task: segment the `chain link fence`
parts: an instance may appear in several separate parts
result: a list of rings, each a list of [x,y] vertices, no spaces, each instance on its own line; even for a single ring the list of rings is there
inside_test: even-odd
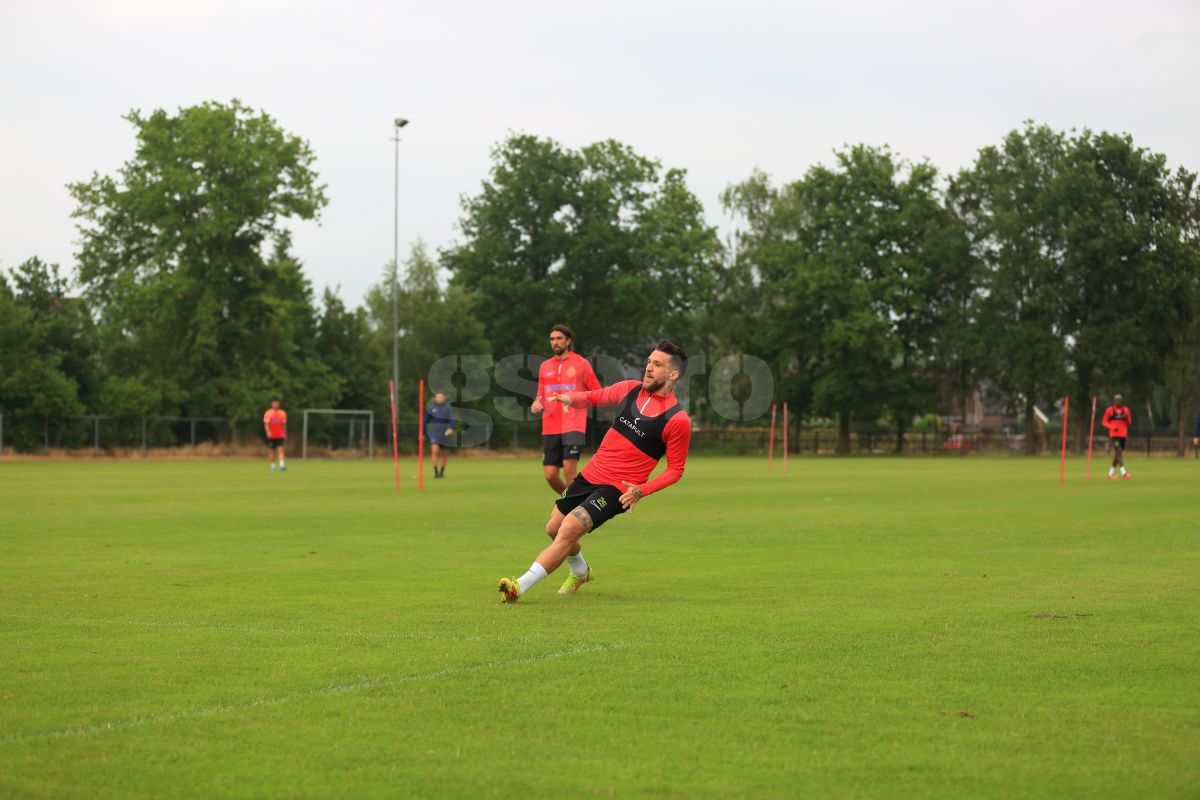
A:
[[[917,454],[922,455],[963,456],[975,454],[1025,454],[1024,436],[984,431],[965,433],[938,431],[912,432],[905,434],[901,448],[897,446],[897,433],[893,430],[851,431],[848,452],[855,455]],[[736,455],[766,455],[770,442],[770,427],[708,427],[693,430],[689,452]],[[789,453],[799,455],[831,455],[839,452],[839,434],[835,428],[807,427],[789,431],[787,446]],[[1128,436],[1127,454],[1153,457],[1180,455],[1180,442],[1177,436],[1144,434]],[[1061,429],[1044,431],[1039,437],[1037,453],[1058,454]],[[1109,439],[1097,437],[1093,453],[1103,455],[1110,452]],[[784,445],[782,430],[776,429],[775,452],[782,453]],[[1077,450],[1069,440],[1068,453],[1074,455],[1086,454],[1086,446]],[[1200,458],[1200,449],[1192,447],[1188,438],[1186,445],[1194,458]]]
[[[0,455],[27,454],[59,456],[176,457],[265,457],[265,435],[261,421],[211,417],[83,415],[52,418],[9,412],[0,414]],[[895,430],[859,430],[851,432],[848,453],[858,455],[914,454],[952,456],[980,454],[1024,454],[1024,437],[986,431],[963,433],[920,431],[907,433],[899,450]],[[365,416],[314,415],[309,418],[308,458],[365,458],[371,450],[376,458],[389,458],[392,446],[392,420],[376,417],[373,430]],[[694,419],[690,453],[721,455],[767,455],[770,439],[770,425],[739,426],[715,425]],[[460,448],[462,455],[536,456],[543,450],[540,423],[498,419],[488,426],[482,443]],[[836,454],[840,448],[837,429],[817,426],[791,427],[788,433],[788,452],[798,456]],[[1177,436],[1138,434],[1127,437],[1129,455],[1174,456],[1181,451]],[[400,455],[411,456],[417,453],[419,421],[411,419],[396,422],[396,444]],[[594,452],[608,429],[607,422],[593,420],[589,425],[586,452]],[[289,425],[288,452],[296,459],[301,453],[301,422],[298,415]],[[1058,453],[1059,431],[1050,428],[1039,436],[1038,452]],[[1094,445],[1097,454],[1108,454],[1108,438],[1098,437]],[[775,452],[783,453],[783,430],[776,428]],[[1187,440],[1193,458],[1200,454]],[[1071,443],[1070,452],[1080,455]]]
[[[10,413],[0,415],[0,454],[26,454],[60,456],[143,456],[256,457],[265,454],[265,433],[261,421],[232,419],[220,417],[81,415],[53,418]],[[388,420],[374,424],[373,448],[368,447],[367,437],[371,431],[364,418],[334,417],[309,420],[309,457],[365,457],[369,449],[374,449],[376,456],[391,453],[392,423]],[[417,452],[417,420],[402,420],[397,423],[397,443],[402,454]],[[300,419],[289,426],[289,447],[298,457],[301,444]]]

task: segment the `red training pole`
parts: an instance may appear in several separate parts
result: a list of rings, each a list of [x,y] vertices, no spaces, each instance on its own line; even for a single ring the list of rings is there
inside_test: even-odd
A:
[[[423,491],[423,465],[424,427],[423,423],[424,419],[424,381],[422,378],[419,383],[419,400],[418,423],[418,491]]]
[[[771,417],[770,434],[768,456],[768,472],[771,472],[773,461],[773,452],[775,440],[776,412],[776,404],[773,403],[771,409]]]
[[[1060,484],[1065,483],[1065,463],[1068,427],[1069,396],[1064,397],[1063,420],[1062,445],[1060,465]]]
[[[395,386],[393,381],[389,381],[389,385],[392,425],[392,442],[394,467],[395,489],[399,492],[400,484],[399,478],[398,459],[395,392]]]
[[[1092,470],[1092,459],[1094,432],[1095,417],[1097,400],[1096,396],[1093,396],[1092,400],[1091,421],[1089,434],[1088,453],[1088,482],[1091,482]]]
[[[785,401],[783,405],[783,472],[787,473],[788,457],[788,405]]]

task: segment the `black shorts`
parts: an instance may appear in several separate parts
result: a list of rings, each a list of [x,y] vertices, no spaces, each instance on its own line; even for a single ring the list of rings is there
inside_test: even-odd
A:
[[[1110,439],[1114,448],[1119,448],[1124,449],[1126,446],[1126,436],[1114,436],[1109,438]]]
[[[447,435],[446,431],[449,429],[449,425],[429,425],[427,429],[427,439],[430,444],[445,447],[454,446],[453,437]]]
[[[559,435],[542,435],[544,456],[543,465],[562,467],[564,460],[579,460],[581,453],[582,447],[586,440],[586,434],[582,432],[572,432]]]
[[[286,439],[282,437],[278,438],[267,438],[267,444],[269,448],[274,449],[284,446]]]
[[[556,507],[565,515],[582,505],[593,521],[592,531],[613,517],[626,511],[619,500],[623,493],[615,487],[607,484],[595,484],[586,480],[581,476],[577,476],[556,501]]]

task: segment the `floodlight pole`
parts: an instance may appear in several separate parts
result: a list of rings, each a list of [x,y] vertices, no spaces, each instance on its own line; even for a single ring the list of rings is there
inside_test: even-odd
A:
[[[406,119],[397,117],[394,121],[394,219],[392,301],[392,391],[393,395],[391,399],[394,406],[398,400],[397,394],[399,383],[399,369],[398,346],[399,331],[398,308],[398,274],[399,270],[398,253],[398,238],[399,156],[400,130],[409,123]]]

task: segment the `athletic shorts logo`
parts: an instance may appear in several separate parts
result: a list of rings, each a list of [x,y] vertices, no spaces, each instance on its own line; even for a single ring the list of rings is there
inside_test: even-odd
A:
[[[606,498],[601,497],[593,500],[592,502],[597,508],[601,510],[605,508],[607,504]]]

